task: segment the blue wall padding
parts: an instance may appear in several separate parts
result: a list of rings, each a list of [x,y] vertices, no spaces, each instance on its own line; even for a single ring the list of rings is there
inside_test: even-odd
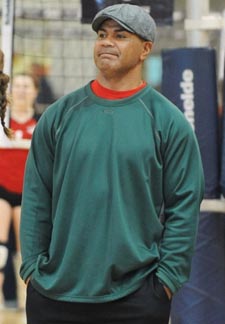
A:
[[[205,198],[218,198],[220,195],[220,166],[219,149],[219,124],[217,96],[216,65],[216,54],[214,49],[206,48],[177,48],[179,49],[165,50],[162,51],[163,74],[162,79],[162,93],[183,111],[185,115],[190,122],[194,129],[198,140],[202,158],[205,177]]]

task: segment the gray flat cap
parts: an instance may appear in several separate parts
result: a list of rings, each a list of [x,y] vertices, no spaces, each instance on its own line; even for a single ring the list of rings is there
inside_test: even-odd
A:
[[[148,12],[140,6],[129,4],[117,4],[115,5],[109,6],[98,12],[94,18],[92,22],[92,27],[95,32],[97,32],[104,21],[108,19],[111,19],[115,21],[125,29],[130,32],[136,34],[142,38],[142,39],[147,40],[154,42],[156,33],[156,26],[155,22]]]

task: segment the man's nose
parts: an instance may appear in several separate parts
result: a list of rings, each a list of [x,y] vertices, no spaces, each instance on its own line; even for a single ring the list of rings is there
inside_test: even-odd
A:
[[[105,46],[114,46],[115,44],[115,43],[112,37],[108,36],[104,38],[102,42],[102,45]]]

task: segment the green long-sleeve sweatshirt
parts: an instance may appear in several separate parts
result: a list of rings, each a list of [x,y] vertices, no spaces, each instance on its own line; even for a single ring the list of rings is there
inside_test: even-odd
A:
[[[49,107],[42,116],[34,132],[26,168],[22,207],[21,232],[22,260],[21,277],[25,280],[30,276],[33,285],[39,292],[52,299],[83,302],[104,302],[117,299],[130,293],[138,288],[149,273],[155,269],[160,280],[174,292],[188,279],[196,234],[200,202],[203,196],[203,174],[199,150],[193,130],[181,112],[165,98],[149,86],[128,98],[117,100],[106,100],[93,95],[90,84],[62,98]]]

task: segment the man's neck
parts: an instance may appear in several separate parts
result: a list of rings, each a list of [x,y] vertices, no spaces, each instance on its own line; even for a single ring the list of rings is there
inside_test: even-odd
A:
[[[100,73],[99,73],[96,78],[99,83],[104,87],[112,90],[121,91],[125,91],[137,88],[138,87],[143,83],[142,75],[139,75],[132,78],[132,76],[128,78],[129,77],[120,78],[122,77],[108,77]]]
[[[123,91],[119,90],[115,90],[107,88],[103,86],[96,80],[94,80],[91,84],[91,88],[95,95],[104,99],[112,100],[128,98],[128,97],[132,96],[141,90],[146,86],[146,82],[144,80],[141,85],[133,89]]]

